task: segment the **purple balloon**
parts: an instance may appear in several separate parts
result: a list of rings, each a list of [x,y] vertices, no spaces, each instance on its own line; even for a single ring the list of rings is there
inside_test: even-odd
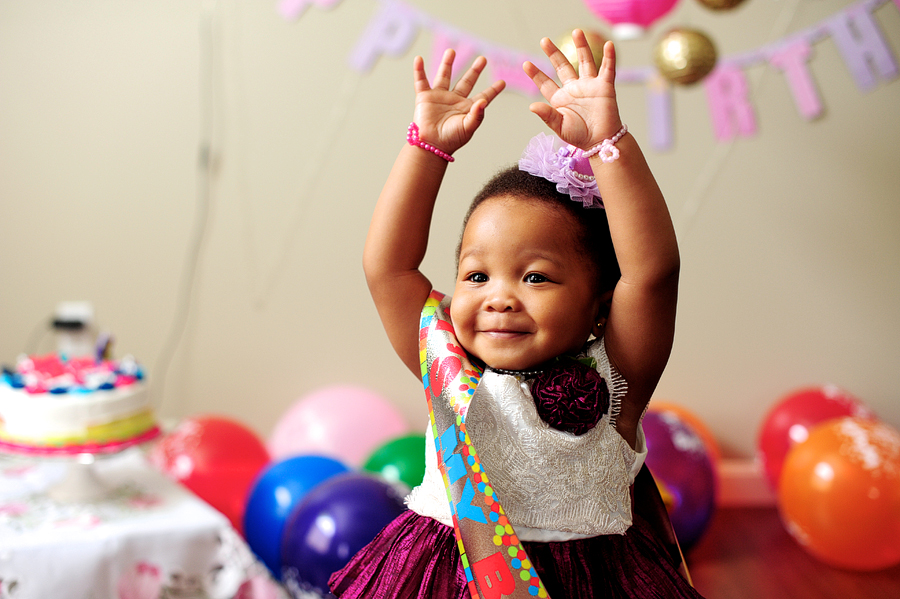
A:
[[[406,509],[401,495],[397,488],[374,475],[358,473],[346,473],[336,475],[315,487],[295,506],[286,522],[282,538],[282,576],[288,587],[295,587],[328,595],[328,580],[331,574],[345,566],[354,555],[367,544],[389,523]]]
[[[670,412],[657,412],[649,411],[642,422],[648,450],[646,463],[657,483],[666,502],[672,526],[683,550],[689,549],[704,533],[714,512],[717,482],[712,460],[702,440],[690,425]]]

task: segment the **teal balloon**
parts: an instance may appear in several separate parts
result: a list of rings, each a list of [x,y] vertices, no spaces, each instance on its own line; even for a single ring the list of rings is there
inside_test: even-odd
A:
[[[390,482],[402,482],[411,488],[419,485],[422,481],[425,470],[425,435],[411,434],[392,439],[378,448],[372,453],[363,466],[363,470],[376,474]]]

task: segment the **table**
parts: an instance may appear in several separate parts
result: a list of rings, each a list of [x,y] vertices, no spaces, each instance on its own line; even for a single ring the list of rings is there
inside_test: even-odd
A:
[[[164,599],[171,598],[220,599],[289,599],[284,589],[277,585],[224,515],[149,466],[141,449],[135,447],[117,455],[97,460],[93,473],[109,490],[100,497],[87,501],[66,500],[52,491],[71,474],[71,463],[63,460],[37,460],[0,455],[0,599]]]

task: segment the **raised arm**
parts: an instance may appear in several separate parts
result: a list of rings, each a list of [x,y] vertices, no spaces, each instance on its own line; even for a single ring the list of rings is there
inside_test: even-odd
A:
[[[367,283],[386,332],[397,354],[416,377],[420,376],[418,349],[418,323],[421,310],[432,287],[430,281],[418,270],[425,254],[433,209],[447,165],[446,160],[417,146],[405,145],[400,151],[376,204],[365,245],[363,263]],[[450,89],[454,51],[448,50],[444,55],[433,85],[429,85],[421,56],[414,60],[415,107],[414,120],[419,129],[419,139],[447,153],[451,154],[468,142],[482,121],[484,109],[505,86],[501,80],[480,93],[469,97],[487,61],[480,56],[454,86]]]
[[[598,153],[590,160],[606,210],[613,242],[622,277],[615,288],[605,334],[608,355],[629,384],[629,392],[617,422],[624,437],[633,441],[634,431],[667,363],[673,343],[680,259],[673,225],[663,196],[634,137],[627,133],[616,143],[619,159],[603,163]],[[602,63],[598,72],[584,34],[578,29],[573,33],[579,61],[579,74],[549,39],[542,40],[541,45],[556,70],[561,86],[529,62],[523,66],[549,104],[535,103],[530,108],[563,140],[584,150],[589,150],[617,133],[622,127],[615,92],[615,48],[611,42],[605,43]]]

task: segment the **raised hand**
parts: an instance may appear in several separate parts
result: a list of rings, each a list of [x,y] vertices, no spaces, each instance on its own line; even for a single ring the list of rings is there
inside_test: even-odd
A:
[[[613,42],[606,42],[603,51],[603,59],[598,71],[584,33],[576,29],[572,35],[576,47],[579,66],[578,72],[549,38],[541,39],[541,47],[555,68],[560,85],[531,62],[527,62],[522,66],[549,104],[539,102],[531,104],[530,110],[537,115],[564,141],[586,151],[614,135],[622,126],[616,101],[615,82],[616,57]]]
[[[419,135],[422,140],[450,154],[468,142],[482,121],[484,108],[505,88],[505,82],[499,80],[477,95],[469,97],[488,60],[479,56],[451,90],[450,86],[455,52],[449,48],[444,54],[433,84],[429,85],[424,69],[424,60],[418,56],[414,61],[414,83],[416,95],[415,102],[414,121],[419,128]]]

